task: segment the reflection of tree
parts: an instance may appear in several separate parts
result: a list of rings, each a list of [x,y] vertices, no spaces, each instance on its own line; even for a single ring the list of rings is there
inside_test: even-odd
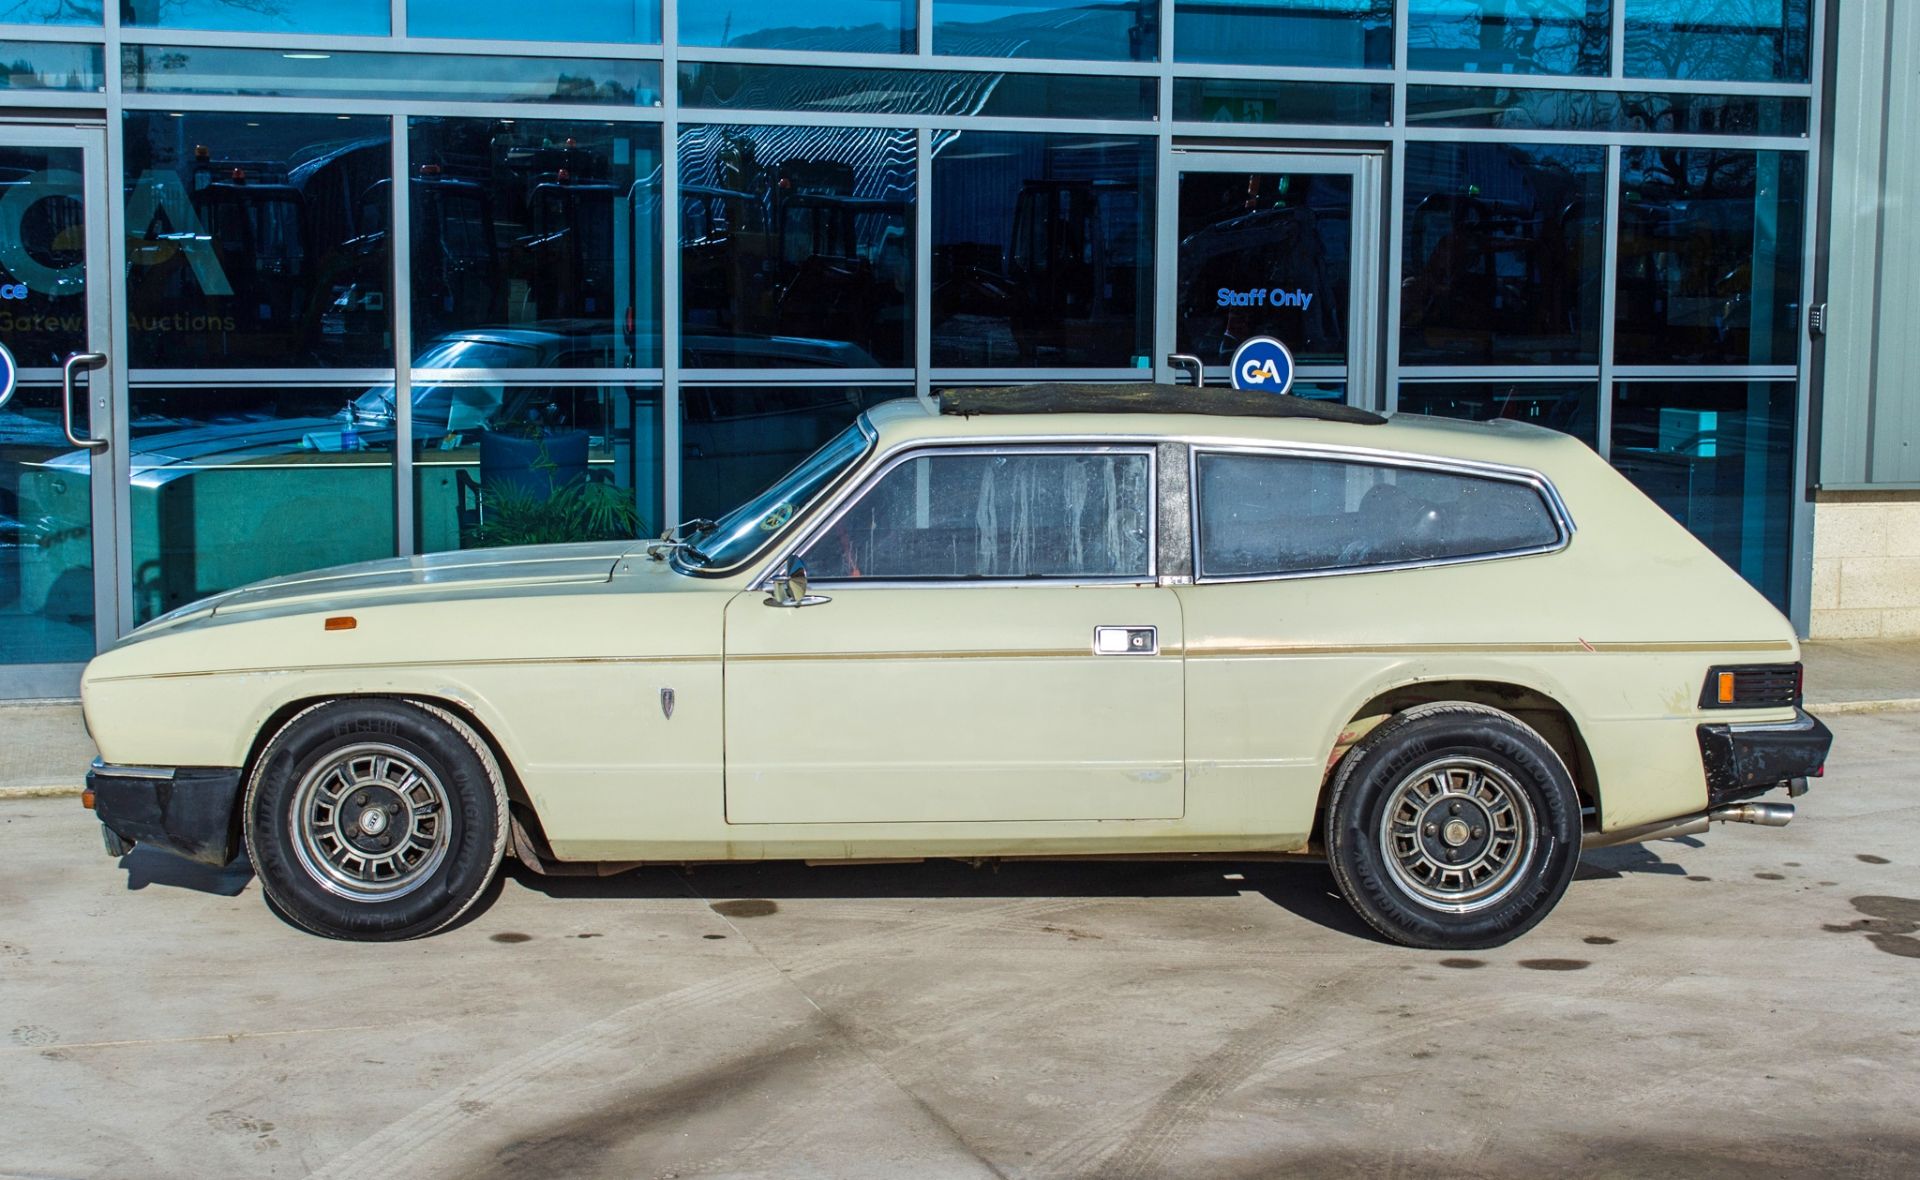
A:
[[[165,12],[182,7],[189,0],[121,0],[122,19],[124,23],[149,26],[162,23]],[[219,4],[231,8],[258,13],[265,16],[285,17],[288,5],[284,0],[213,0]]]
[[[1629,10],[1626,52],[1627,73],[1634,76],[1718,80],[1800,80],[1808,75],[1809,7],[1805,0],[1712,0],[1712,4],[1671,0],[1665,5]],[[1692,15],[1710,10],[1710,19],[1689,19]],[[1771,53],[1759,52],[1762,43],[1770,43]]]
[[[1465,55],[1487,64],[1509,62],[1524,65],[1526,72],[1604,75],[1610,71],[1609,43],[1611,28],[1609,0],[1563,0],[1556,15],[1545,13],[1539,0],[1464,0],[1460,12],[1434,12],[1409,28],[1410,49],[1437,55]]]
[[[0,23],[86,23],[99,24],[103,9],[97,0],[25,0],[16,0],[12,3],[0,3]]]

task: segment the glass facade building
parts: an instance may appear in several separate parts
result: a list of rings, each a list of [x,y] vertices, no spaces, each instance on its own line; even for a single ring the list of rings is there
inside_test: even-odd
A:
[[[1226,358],[1246,335],[1279,335],[1300,361],[1298,392],[1388,411],[1530,421],[1572,433],[1600,452],[1781,607],[1806,617],[1808,335],[1820,159],[1823,11],[1806,0],[835,0],[812,4],[594,0],[544,8],[486,0],[20,0],[0,12],[0,337],[20,367],[19,393],[0,413],[0,695],[62,695],[97,644],[193,599],[264,577],[387,555],[654,532],[738,502],[875,402],[977,381],[1225,379]],[[77,367],[73,437],[62,426],[63,363],[94,354]]]

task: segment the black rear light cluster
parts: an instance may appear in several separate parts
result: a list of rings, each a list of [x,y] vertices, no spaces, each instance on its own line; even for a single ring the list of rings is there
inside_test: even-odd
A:
[[[1715,667],[1709,671],[1699,701],[1702,709],[1756,709],[1800,706],[1803,693],[1803,669],[1801,663]]]

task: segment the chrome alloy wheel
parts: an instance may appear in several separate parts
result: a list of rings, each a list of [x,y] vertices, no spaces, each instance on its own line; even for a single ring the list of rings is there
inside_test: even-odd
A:
[[[339,749],[314,766],[297,784],[289,820],[292,842],[299,862],[316,883],[338,896],[361,902],[387,901],[413,892],[445,858],[450,842],[449,799],[437,775],[414,755],[387,743],[367,742]]]
[[[1510,774],[1486,761],[1466,756],[1451,756],[1425,764],[1407,775],[1393,791],[1383,812],[1378,835],[1384,859],[1393,878],[1415,900],[1433,909],[1467,914],[1496,904],[1520,881],[1522,867],[1531,860],[1537,836],[1537,822],[1529,798]]]

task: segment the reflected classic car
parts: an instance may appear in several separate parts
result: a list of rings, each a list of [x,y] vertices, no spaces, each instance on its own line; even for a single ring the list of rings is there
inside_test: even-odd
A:
[[[84,679],[85,714],[101,751],[88,791],[112,854],[140,842],[220,865],[246,850],[269,899],[300,926],[339,938],[398,939],[433,933],[471,907],[509,854],[542,873],[694,861],[1324,856],[1343,895],[1382,934],[1415,947],[1468,948],[1505,943],[1539,922],[1566,891],[1583,847],[1704,831],[1712,820],[1783,825],[1793,807],[1757,798],[1820,775],[1831,735],[1802,709],[1794,630],[1771,605],[1586,447],[1535,426],[1381,417],[1339,405],[1215,389],[1074,385],[952,391],[933,414],[911,399],[870,410],[766,492],[719,520],[691,522],[669,540],[452,553],[325,570],[239,588],[154,620],[93,661]]]

